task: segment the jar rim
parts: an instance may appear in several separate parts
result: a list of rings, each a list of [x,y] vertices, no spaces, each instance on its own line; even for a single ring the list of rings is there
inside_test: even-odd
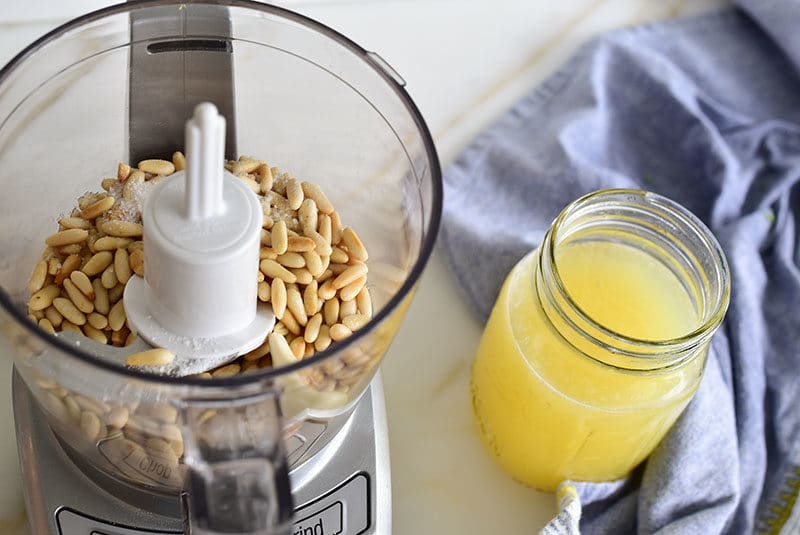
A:
[[[567,318],[568,323],[582,335],[594,343],[627,357],[651,359],[654,351],[663,354],[683,353],[703,343],[713,335],[723,320],[729,304],[730,294],[730,274],[728,262],[721,246],[711,230],[695,215],[677,202],[658,194],[644,190],[620,188],[610,188],[598,190],[582,196],[565,207],[552,223],[545,236],[539,263],[541,270],[542,258],[546,255],[558,293],[566,301],[572,312],[593,329],[616,342],[620,342],[642,351],[612,348],[605,342]],[[568,290],[559,272],[555,254],[557,238],[570,217],[589,204],[617,196],[635,197],[670,213],[701,236],[705,245],[712,254],[718,267],[720,283],[715,302],[716,309],[696,328],[690,332],[676,337],[664,339],[646,339],[624,334],[608,327],[596,319],[579,305]]]

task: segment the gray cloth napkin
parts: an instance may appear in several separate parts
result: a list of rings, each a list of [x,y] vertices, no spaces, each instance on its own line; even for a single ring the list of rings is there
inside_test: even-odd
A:
[[[447,172],[443,240],[451,265],[476,312],[485,320],[506,274],[525,253],[536,247],[549,223],[566,204],[591,190],[608,187],[644,188],[670,197],[694,212],[715,232],[726,252],[732,269],[732,299],[727,318],[714,340],[705,375],[694,400],[650,458],[624,480],[598,484],[574,483],[578,497],[570,501],[571,491],[561,495],[562,513],[548,527],[548,533],[569,533],[579,517],[584,533],[800,533],[800,505],[793,508],[800,483],[800,253],[800,1],[742,1],[727,11],[612,33],[583,47],[572,60],[474,141]]]

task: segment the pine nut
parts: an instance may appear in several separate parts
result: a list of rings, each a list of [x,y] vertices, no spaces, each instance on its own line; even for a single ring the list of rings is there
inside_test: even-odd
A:
[[[94,311],[94,305],[77,287],[70,278],[63,281],[63,286],[70,300],[75,306],[79,310],[85,314],[88,314]]]
[[[172,156],[172,161],[175,171],[180,171],[184,170],[186,166],[186,162],[184,154],[180,151],[175,151]]]
[[[274,260],[264,259],[260,263],[260,270],[268,277],[281,279],[287,283],[292,283],[296,282],[296,276]]]
[[[129,333],[127,326],[123,326],[119,331],[111,331],[111,344],[116,347],[123,347]],[[109,331],[108,327],[106,330]]]
[[[91,204],[80,212],[80,217],[86,220],[90,220],[99,216],[111,208],[115,202],[115,198],[112,196],[108,196]]]
[[[124,292],[125,286],[121,284],[116,284],[118,285],[108,291],[109,302],[112,304],[116,304],[122,297]]]
[[[348,267],[337,276],[333,281],[332,285],[334,289],[339,290],[343,288],[361,277],[367,274],[368,270],[367,265],[360,262]]]
[[[64,280],[70,276],[72,272],[79,268],[81,263],[81,257],[76,254],[70,254],[64,261],[55,276],[53,281],[57,284],[62,284]]]
[[[370,320],[367,316],[360,314],[352,314],[343,318],[342,323],[352,331],[355,331],[363,327]]]
[[[288,268],[300,268],[305,267],[306,263],[304,256],[298,253],[291,252],[287,252],[282,254],[277,257],[276,261],[282,265]]]
[[[54,247],[58,247],[75,243],[79,243],[85,241],[88,237],[88,231],[80,228],[74,228],[60,231],[46,238],[45,243],[49,246]]]
[[[117,280],[126,285],[132,274],[129,262],[129,255],[126,249],[117,249],[114,256],[114,270]]]
[[[333,341],[340,341],[350,336],[352,332],[348,327],[341,323],[337,323],[330,327],[330,336]]]
[[[39,327],[50,334],[55,334],[55,329],[51,322],[46,318],[41,318],[38,322]]]
[[[128,238],[135,237],[139,237],[143,235],[143,228],[141,224],[126,221],[116,220],[109,220],[100,224],[100,230],[106,234],[111,236]]]
[[[260,188],[262,194],[268,194],[272,188],[273,184],[273,175],[269,165],[265,164],[260,164],[256,171],[260,178]]]
[[[96,329],[100,330],[104,329],[108,326],[108,322],[107,317],[97,312],[91,312],[87,317],[87,323]]]
[[[212,377],[216,378],[225,377],[235,375],[239,373],[241,369],[240,365],[236,363],[234,363],[218,368],[211,372]]]
[[[345,251],[338,247],[334,246],[331,253],[330,258],[331,262],[339,264],[346,264],[349,260],[349,255]]]
[[[134,342],[136,338],[137,334],[134,332],[129,332],[126,337],[123,343],[123,346],[128,346]],[[124,331],[120,331],[118,332],[122,332]],[[117,334],[116,332],[113,334]]]
[[[115,270],[113,264],[109,264],[102,273],[101,278],[101,282],[104,287],[109,290],[117,286],[119,282],[116,276]]]
[[[332,247],[329,241],[325,239],[322,235],[315,231],[307,231],[306,234],[309,237],[315,242],[315,251],[321,256],[330,256],[332,251]]]
[[[303,292],[303,302],[305,311],[308,316],[311,316],[316,313],[319,299],[317,295],[318,289],[318,283],[314,280],[306,286]]]
[[[312,275],[307,268],[291,268],[290,270],[296,277],[296,283],[303,285],[309,284],[314,280]]]
[[[354,300],[366,283],[367,277],[365,276],[361,276],[341,289],[339,294],[341,299],[344,301],[349,301]]]
[[[258,360],[263,357],[269,353],[269,347],[268,336],[261,345],[247,353],[243,357],[245,361],[254,361]]]
[[[167,176],[175,172],[176,167],[172,162],[160,159],[147,159],[139,162],[137,168],[146,173],[150,173],[156,175],[160,175]]]
[[[110,307],[108,291],[102,286],[102,282],[98,279],[92,280],[92,286],[95,294],[94,305],[97,313],[105,315],[109,313]]]
[[[361,240],[352,228],[348,227],[342,230],[342,241],[346,247],[351,257],[364,262],[368,259],[368,253]]]
[[[299,324],[294,316],[287,306],[283,316],[281,319],[281,323],[283,323],[291,333],[295,335],[299,335],[302,330]]]
[[[310,251],[302,253],[305,263],[309,271],[313,277],[317,277],[324,272],[324,267],[320,256],[317,252],[313,251]]]
[[[271,285],[271,299],[273,312],[278,319],[282,318],[286,309],[287,303],[287,295],[285,283],[281,278],[274,278]]]
[[[318,220],[318,212],[316,204],[313,199],[308,198],[303,200],[298,211],[298,218],[304,233],[307,235],[311,232],[316,232]]]
[[[80,424],[81,412],[82,412],[79,406],[73,397],[67,395],[63,400],[64,405],[67,410],[71,421],[77,424]]]
[[[81,415],[80,422],[80,428],[84,435],[90,442],[94,442],[99,438],[101,438],[101,425],[102,425],[98,416],[92,412],[88,411],[84,411]]]
[[[306,345],[304,339],[301,337],[296,337],[290,344],[290,348],[294,356],[297,360],[301,360],[304,356]]]
[[[145,174],[140,170],[136,170],[130,174],[129,178],[124,183],[122,194],[123,198],[132,202],[142,190],[143,185],[146,180]]]
[[[68,255],[75,254],[79,253],[82,248],[79,244],[72,244],[66,246],[60,247],[57,249],[60,254]],[[90,238],[91,240],[91,235]]]
[[[261,166],[262,162],[258,160],[251,158],[242,156],[238,161],[232,163],[231,172],[236,175],[243,174],[252,173]]]
[[[111,263],[113,259],[112,253],[108,251],[102,251],[93,255],[81,269],[87,276],[92,277],[104,271]]]
[[[109,191],[114,187],[120,182],[120,180],[112,178],[106,178],[101,181],[101,186],[105,191]]]
[[[288,329],[283,323],[279,322],[278,321],[273,328],[273,332],[280,334],[285,336],[289,334],[289,330]]]
[[[315,247],[315,242],[310,238],[303,236],[292,236],[288,238],[288,245],[287,250],[291,252],[305,252],[312,251]]]
[[[51,323],[55,328],[60,328],[63,320],[63,316],[51,305],[45,311],[45,316]]]
[[[105,236],[100,238],[94,243],[94,251],[113,251],[117,249],[126,247],[133,241],[129,238],[122,238],[109,236]]]
[[[129,252],[129,263],[132,270],[135,274],[141,277],[144,277],[144,254],[142,249],[135,249]]]
[[[286,186],[286,195],[289,202],[289,207],[293,210],[299,209],[304,199],[303,191],[299,181],[293,178],[288,180]]]
[[[265,281],[260,281],[258,285],[257,295],[259,300],[263,302],[270,302],[270,284]]]
[[[48,275],[56,275],[61,266],[61,263],[58,257],[53,257],[48,260]]]
[[[80,229],[89,230],[92,226],[91,222],[86,220],[81,217],[67,217],[59,220],[59,225],[64,229]]]
[[[259,194],[260,192],[260,187],[259,183],[255,180],[251,178],[246,176],[239,177],[254,193]]]
[[[166,349],[162,348],[154,348],[129,355],[126,359],[126,365],[135,367],[146,366],[162,366],[170,364],[174,360],[175,356],[173,353]]]
[[[91,339],[99,343],[103,344],[107,344],[108,340],[106,334],[92,326],[91,324],[87,323],[83,328],[84,334]]]
[[[275,222],[271,230],[272,250],[279,255],[283,254],[287,251],[288,245],[288,239],[286,222],[282,220]]]
[[[52,303],[55,308],[66,320],[77,326],[83,326],[86,322],[86,317],[69,299],[61,297],[56,297]]]
[[[368,289],[365,285],[361,290],[356,297],[357,308],[360,313],[370,318],[372,317],[373,313],[372,301]]]
[[[339,318],[340,304],[339,300],[335,297],[331,299],[326,300],[323,306],[323,314],[326,325],[331,326],[337,323]]]
[[[82,330],[77,326],[66,320],[62,320],[61,331],[63,332],[68,331],[72,331],[78,333],[76,334],[82,335],[84,334]]]
[[[273,332],[269,336],[269,341],[270,353],[272,356],[273,365],[278,366],[283,366],[295,363],[296,359],[286,339],[280,334]]]
[[[305,326],[308,318],[306,314],[302,296],[298,288],[295,284],[287,286],[287,307],[291,312],[293,316],[297,321],[300,326]]]
[[[321,313],[315,313],[309,320],[307,324],[305,329],[303,338],[307,343],[312,344],[316,341],[319,335],[321,326],[322,324],[323,318]]]
[[[88,276],[82,271],[75,270],[70,273],[70,280],[85,297],[94,302],[95,297],[96,297],[94,289]]]
[[[321,325],[319,333],[314,343],[314,346],[317,351],[323,351],[329,347],[332,341],[330,336],[329,329],[328,325]]]
[[[318,231],[321,236],[323,236],[328,243],[331,243],[332,235],[332,225],[330,216],[326,214],[321,214],[318,219]]]
[[[260,237],[260,241],[261,245],[266,247],[270,247],[272,243],[271,236],[271,232],[268,232],[266,229],[262,228],[261,230]]]
[[[41,261],[36,264],[29,280],[28,287],[30,294],[34,294],[43,288],[47,275],[47,261]]]
[[[108,314],[108,323],[113,331],[119,331],[124,325],[127,318],[126,315],[123,301],[119,300],[110,310]],[[65,314],[59,310],[67,319],[71,319]]]
[[[31,298],[28,304],[29,310],[36,311],[44,310],[50,306],[55,298],[59,296],[60,292],[60,287],[51,284],[46,286],[34,294]]]
[[[129,412],[127,408],[122,406],[118,406],[111,409],[103,415],[102,421],[106,425],[114,428],[121,429],[126,425],[129,417]]]
[[[363,352],[359,350],[349,352],[342,357],[342,362],[349,367],[356,368],[361,368],[367,364],[371,361],[371,356],[367,353]],[[358,370],[359,375],[362,370]]]
[[[131,172],[131,167],[125,163],[119,162],[117,170],[117,181],[123,181],[127,179]]]
[[[308,197],[314,200],[320,212],[327,214],[331,214],[334,210],[333,206],[321,189],[318,185],[308,182],[302,182],[303,193]]]
[[[333,298],[336,294],[336,290],[333,286],[333,279],[328,279],[319,287],[318,294],[322,300],[326,301]]]
[[[347,301],[342,300],[340,303],[340,307],[339,316],[340,320],[347,316],[352,315],[357,313],[357,306],[355,300],[351,300]]]
[[[331,219],[331,244],[337,244],[341,241],[342,229],[341,220],[338,211],[334,211],[329,214]]]

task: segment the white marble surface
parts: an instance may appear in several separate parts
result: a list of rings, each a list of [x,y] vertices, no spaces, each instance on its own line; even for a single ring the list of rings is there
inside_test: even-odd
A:
[[[518,0],[290,0],[279,3],[317,19],[343,32],[366,48],[380,53],[406,80],[408,91],[418,104],[432,132],[445,167],[477,133],[551,72],[584,41],[605,30],[710,10],[729,3],[725,0],[564,0],[557,2]],[[440,253],[436,252],[424,276],[416,298],[383,366],[390,434],[393,478],[394,534],[440,533],[444,534],[533,533],[554,513],[553,497],[512,483],[484,454],[473,426],[468,399],[469,366],[480,334],[480,326],[467,309]],[[29,42],[69,18],[93,8],[113,3],[102,0],[30,0],[26,2],[0,0],[0,65],[4,63]],[[12,482],[16,477],[13,454],[5,442],[0,445],[0,474],[7,492],[0,496],[0,534],[25,534],[24,527],[16,526],[21,500]],[[3,379],[1,425],[7,437],[11,432],[9,381]],[[0,370],[7,378],[7,363],[1,363]]]

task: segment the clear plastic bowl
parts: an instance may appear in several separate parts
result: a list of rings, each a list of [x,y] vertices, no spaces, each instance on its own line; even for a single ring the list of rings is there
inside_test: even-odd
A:
[[[380,58],[319,23],[282,9],[253,2],[231,0],[209,3],[155,2],[129,3],[98,11],[65,24],[28,47],[0,71],[0,249],[0,330],[17,369],[64,448],[104,474],[147,492],[174,494],[203,487],[209,500],[223,499],[255,517],[252,527],[286,521],[285,504],[253,489],[279,489],[286,481],[287,466],[281,438],[309,420],[327,423],[332,432],[345,420],[370,382],[399,325],[434,243],[440,219],[442,196],[440,168],[430,134],[399,79]],[[232,49],[235,96],[235,130],[239,154],[252,155],[321,186],[348,225],[357,230],[370,253],[368,282],[375,312],[371,321],[354,335],[295,365],[216,379],[160,377],[100,361],[74,345],[47,334],[26,318],[27,280],[41,254],[45,237],[57,230],[57,217],[69,212],[82,192],[99,190],[99,180],[111,175],[119,161],[129,162],[129,133],[135,117],[129,117],[129,61],[132,47],[209,38],[224,43]],[[154,15],[180,20],[221,15],[230,18],[230,35],[186,31],[187,25],[166,25],[146,42],[131,42],[131,18]],[[242,472],[253,473],[255,483],[233,496],[214,496],[215,483]],[[160,121],[185,120],[184,111],[164,108],[155,92],[147,116],[156,130]]]

